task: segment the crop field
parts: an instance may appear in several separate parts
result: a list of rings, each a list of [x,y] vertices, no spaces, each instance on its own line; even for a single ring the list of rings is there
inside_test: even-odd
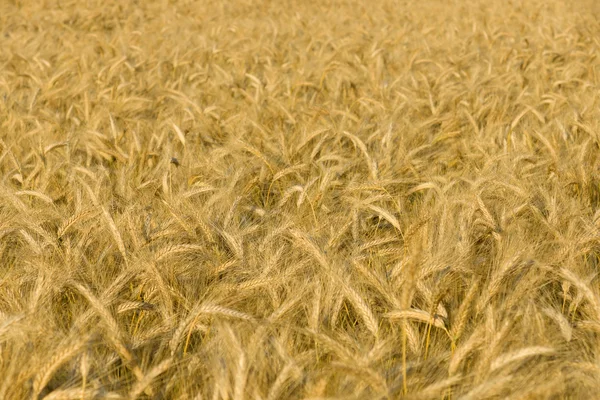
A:
[[[266,400],[289,399],[594,399],[600,391],[600,5],[588,0],[420,0],[295,0],[153,1],[119,0],[0,0],[0,399],[231,399]]]

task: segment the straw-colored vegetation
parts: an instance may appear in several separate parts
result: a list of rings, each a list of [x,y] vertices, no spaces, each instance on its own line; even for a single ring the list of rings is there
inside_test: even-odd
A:
[[[598,397],[600,385],[600,27],[593,1],[304,1],[69,1],[3,1],[0,7],[0,399],[487,399],[577,399]]]

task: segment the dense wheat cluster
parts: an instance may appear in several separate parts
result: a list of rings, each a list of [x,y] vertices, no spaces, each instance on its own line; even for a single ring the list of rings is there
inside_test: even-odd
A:
[[[600,388],[600,28],[595,2],[545,1],[285,1],[5,1],[0,4],[0,399],[501,399],[597,399]]]

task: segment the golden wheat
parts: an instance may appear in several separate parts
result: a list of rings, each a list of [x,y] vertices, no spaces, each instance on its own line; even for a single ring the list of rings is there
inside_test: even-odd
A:
[[[0,4],[0,399],[176,398],[181,399],[277,399],[330,398],[367,399],[594,398],[599,391],[600,269],[600,90],[600,7],[592,0],[471,1],[403,0],[248,1],[210,2],[205,0],[139,1],[7,0]]]

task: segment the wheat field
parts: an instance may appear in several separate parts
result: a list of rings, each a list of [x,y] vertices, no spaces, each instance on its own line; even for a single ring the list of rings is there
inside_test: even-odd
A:
[[[600,399],[600,13],[594,1],[382,0],[266,1],[0,0],[0,399],[466,399]]]

